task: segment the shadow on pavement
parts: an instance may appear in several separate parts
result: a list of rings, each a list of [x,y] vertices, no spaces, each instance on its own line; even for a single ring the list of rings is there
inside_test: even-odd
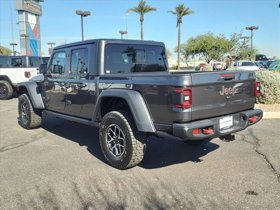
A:
[[[34,191],[16,195],[17,199],[13,206],[19,209],[232,209],[230,204],[222,197],[218,196],[210,197],[203,197],[197,194],[193,189],[186,187],[184,192],[183,192],[176,188],[171,186],[161,179],[157,178],[153,183],[143,177],[134,177],[134,184],[128,184],[123,178],[115,177],[112,179],[108,178],[107,183],[110,185],[104,185],[104,183],[100,183],[93,180],[86,186],[80,183],[75,182],[69,183],[65,182],[66,186],[65,193],[60,193],[59,188],[51,185],[45,187],[36,185]]]
[[[200,158],[215,150],[219,147],[218,145],[210,142],[204,145],[196,147],[187,145],[183,142],[177,140],[169,139],[162,139],[154,137],[151,137],[147,144],[147,148],[144,159],[139,165],[139,166],[143,168],[148,169],[160,168],[175,164],[188,162],[189,161],[195,162],[199,162],[203,161]],[[81,146],[87,146],[88,151],[94,156],[100,160],[106,162],[99,145],[99,139],[98,128],[93,127],[80,124],[76,123],[53,118],[47,117],[47,120],[45,117],[42,127],[44,129],[63,138],[73,141],[77,143]]]
[[[147,148],[144,159],[139,166],[144,167],[142,168],[148,169],[159,168],[175,164],[182,163],[190,161],[198,163],[203,161],[200,158],[217,149],[219,145],[209,142],[203,145],[199,146],[190,146],[183,142],[173,139],[163,139],[154,137],[149,140],[147,144]]]

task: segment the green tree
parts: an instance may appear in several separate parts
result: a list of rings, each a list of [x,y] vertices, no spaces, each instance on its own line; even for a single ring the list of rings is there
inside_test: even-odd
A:
[[[204,57],[207,62],[213,59],[217,60],[221,60],[225,54],[229,54],[238,58],[239,59],[249,59],[251,54],[253,56],[257,53],[256,49],[251,50],[249,46],[249,40],[241,40],[242,34],[233,33],[229,39],[222,34],[217,36],[211,33],[207,33],[190,39],[182,46],[182,53],[186,59],[190,56],[201,55]]]
[[[257,50],[255,48],[251,49],[249,45],[249,39],[245,40],[245,38],[243,41],[239,41],[236,45],[236,49],[235,54],[237,58],[238,56],[238,58],[243,60],[246,59],[251,59],[251,55],[253,59],[257,53]]]
[[[192,38],[191,38],[183,45],[182,50],[183,55],[187,58],[187,57],[191,55],[193,56],[198,54],[203,56],[208,63],[213,59],[217,60],[221,60],[225,54],[230,52],[234,47],[232,42],[223,35],[220,35],[216,36],[211,33],[207,33],[207,34],[196,36],[198,37]]]
[[[12,52],[13,51],[5,47],[1,46],[0,47],[0,55],[11,55]]]
[[[129,11],[126,12],[134,12],[140,15],[140,28],[141,40],[145,39],[144,38],[143,25],[144,19],[144,15],[149,12],[154,11],[156,11],[156,8],[152,7],[148,5],[146,5],[146,1],[144,0],[140,0],[140,1],[137,7],[133,7],[127,10]]]
[[[184,16],[189,15],[194,13],[194,11],[193,11],[188,8],[186,8],[184,4],[179,4],[174,10],[168,11],[171,12],[173,14],[177,16],[177,20],[178,36],[178,42],[177,53],[177,57],[178,69],[180,69],[180,63],[181,45],[181,28],[182,20]]]

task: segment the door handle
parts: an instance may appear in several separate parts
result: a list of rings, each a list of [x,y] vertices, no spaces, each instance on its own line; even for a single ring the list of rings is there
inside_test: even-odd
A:
[[[85,83],[77,83],[77,87],[82,88],[87,87],[87,84]]]
[[[66,83],[65,86],[66,89],[70,88],[70,84],[68,83]]]

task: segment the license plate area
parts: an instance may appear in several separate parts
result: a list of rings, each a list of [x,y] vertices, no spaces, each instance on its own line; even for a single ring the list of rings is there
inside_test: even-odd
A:
[[[224,117],[219,120],[219,123],[220,129],[225,129],[229,128],[233,126],[233,116],[226,116],[228,117]]]

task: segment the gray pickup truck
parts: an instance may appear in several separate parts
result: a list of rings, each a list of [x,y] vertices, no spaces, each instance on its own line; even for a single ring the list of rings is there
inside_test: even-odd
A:
[[[250,71],[188,72],[175,72],[169,71],[164,44],[159,42],[127,40],[98,39],[79,42],[56,47],[53,52],[48,65],[40,65],[42,75],[20,85],[18,89],[20,93],[18,108],[20,125],[24,128],[31,129],[40,127],[43,115],[50,115],[72,121],[89,125],[99,126],[99,139],[102,151],[108,163],[119,169],[126,169],[134,166],[141,162],[144,156],[147,138],[151,136],[172,136],[190,144],[202,144],[216,137],[225,138],[254,124],[261,120],[263,114],[261,110],[254,109],[255,97],[260,94],[260,84],[256,82],[255,73]]]

